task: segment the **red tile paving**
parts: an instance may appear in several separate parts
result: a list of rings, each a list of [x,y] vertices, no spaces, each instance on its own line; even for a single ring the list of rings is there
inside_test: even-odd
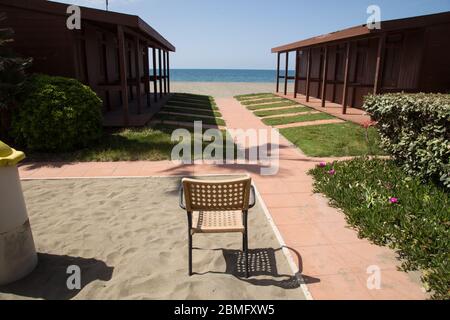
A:
[[[396,269],[399,264],[393,251],[387,248],[377,246],[364,239],[359,239],[356,231],[348,227],[344,215],[340,210],[330,207],[326,198],[317,194],[312,194],[312,179],[306,172],[321,161],[332,161],[332,158],[309,158],[280,135],[280,165],[278,174],[271,176],[260,176],[261,166],[256,164],[226,165],[185,165],[168,161],[146,162],[69,163],[27,164],[20,166],[19,171],[22,178],[96,177],[101,176],[117,177],[122,176],[178,176],[216,174],[232,174],[247,173],[251,174],[264,203],[284,241],[296,258],[296,262],[311,294],[314,299],[427,299],[419,279],[415,274],[407,274]],[[216,100],[228,128],[257,129],[268,129],[253,113],[231,98],[224,98]],[[381,288],[370,290],[367,286],[367,268],[374,265],[379,266],[381,274]]]

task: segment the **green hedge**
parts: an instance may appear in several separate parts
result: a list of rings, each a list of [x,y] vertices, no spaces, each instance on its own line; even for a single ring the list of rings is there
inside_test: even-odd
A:
[[[450,94],[412,94],[394,93],[396,94],[372,95],[366,97],[364,107],[372,116],[374,120],[378,121],[378,126],[381,138],[382,147],[397,160],[408,173],[424,179],[430,179],[438,181],[450,189]]]
[[[30,150],[51,152],[68,151],[87,146],[100,138],[102,134],[101,111],[102,102],[90,88],[73,79],[43,75],[33,75],[25,84],[20,105],[13,117],[12,130],[12,135],[16,142]]]

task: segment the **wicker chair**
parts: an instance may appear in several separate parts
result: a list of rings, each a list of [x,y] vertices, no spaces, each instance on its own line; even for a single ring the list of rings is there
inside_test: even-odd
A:
[[[247,177],[233,180],[202,180],[183,178],[180,190],[180,207],[187,211],[188,224],[189,270],[188,275],[192,276],[192,238],[195,233],[232,233],[230,232],[242,233],[243,241],[243,249],[245,260],[245,274],[248,278],[248,226],[247,222],[248,210],[255,205],[255,191],[251,183],[251,179],[248,175]]]

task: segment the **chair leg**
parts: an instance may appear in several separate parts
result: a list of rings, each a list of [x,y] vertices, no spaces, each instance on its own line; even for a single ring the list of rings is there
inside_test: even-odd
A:
[[[189,243],[188,262],[189,266],[188,267],[189,269],[188,273],[190,277],[193,274],[192,269],[192,236],[190,232],[189,233]]]
[[[245,232],[244,241],[244,249],[245,267],[245,275],[247,279],[249,276],[249,270],[248,249],[248,237],[247,232]]]

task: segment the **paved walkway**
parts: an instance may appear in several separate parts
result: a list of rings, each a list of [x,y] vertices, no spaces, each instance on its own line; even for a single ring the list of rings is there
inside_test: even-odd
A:
[[[388,248],[376,246],[363,239],[358,239],[356,232],[348,227],[343,214],[338,210],[330,207],[327,200],[320,195],[312,193],[312,178],[306,173],[319,162],[334,160],[326,158],[309,158],[280,135],[280,166],[278,174],[273,176],[261,176],[259,165],[190,165],[174,164],[168,161],[150,162],[143,161],[135,162],[77,163],[24,164],[19,169],[22,178],[102,177],[143,176],[159,176],[250,173],[275,224],[293,255],[306,284],[314,299],[423,299],[427,297],[423,291],[419,280],[416,275],[397,271],[396,254]],[[221,98],[216,100],[228,128],[255,129],[268,128],[252,113],[232,98]],[[367,270],[368,266],[376,266],[381,272],[381,289],[369,290],[367,286]]]

